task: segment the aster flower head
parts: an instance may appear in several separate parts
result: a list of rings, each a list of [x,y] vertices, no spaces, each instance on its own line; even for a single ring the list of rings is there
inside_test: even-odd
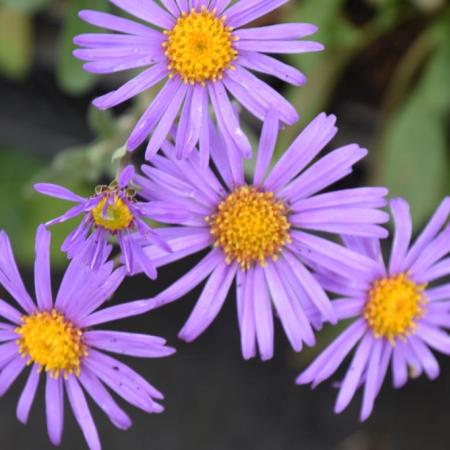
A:
[[[450,355],[450,337],[444,329],[450,328],[450,283],[435,284],[450,273],[450,226],[446,225],[450,212],[450,198],[445,199],[416,241],[411,246],[412,222],[407,202],[399,198],[390,202],[395,228],[393,242],[388,262],[384,263],[379,240],[350,237],[345,237],[344,241],[355,262],[353,274],[340,269],[337,264],[332,270],[318,274],[319,281],[325,288],[339,296],[333,303],[338,319],[354,319],[348,327],[297,379],[298,384],[313,383],[313,387],[332,376],[351,351],[355,349],[350,365],[340,385],[335,410],[338,414],[347,407],[359,386],[364,386],[360,420],[366,420],[372,412],[375,400],[382,386],[388,370],[391,365],[393,386],[398,388],[406,384],[409,375],[415,377],[424,372],[431,380],[439,375],[439,364],[430,349]]]
[[[0,283],[16,302],[15,307],[0,298],[0,397],[4,394],[26,368],[30,368],[27,381],[18,402],[17,417],[23,423],[27,422],[40,380],[44,376],[47,426],[50,440],[55,445],[60,445],[63,428],[65,392],[77,421],[91,450],[101,449],[97,430],[86,400],[85,391],[117,428],[126,429],[131,426],[131,420],[110,394],[110,390],[129,403],[149,413],[159,413],[164,409],[157,401],[163,399],[163,395],[133,370],[116,359],[103,352],[109,352],[139,357],[151,358],[171,355],[175,350],[165,346],[165,340],[155,336],[115,331],[95,330],[91,327],[115,320],[143,313],[147,310],[147,302],[140,301],[99,309],[112,295],[125,277],[124,267],[113,270],[113,263],[102,260],[98,271],[92,271],[76,257],[67,268],[55,300],[52,295],[49,252],[50,233],[41,225],[36,236],[35,282],[36,302],[27,292],[16,265],[9,240],[5,232],[0,231]]]
[[[34,186],[35,190],[43,194],[76,203],[77,204],[61,216],[45,223],[49,226],[66,221],[80,215],[84,216],[81,223],[66,239],[63,244],[62,249],[71,258],[81,252],[85,255],[85,260],[92,269],[98,268],[108,247],[109,238],[113,236],[117,238],[127,270],[131,274],[137,261],[145,270],[146,275],[153,279],[156,278],[156,271],[136,240],[130,238],[132,234],[136,233],[146,240],[155,243],[169,251],[171,250],[164,241],[159,238],[145,221],[146,218],[158,220],[162,219],[169,220],[174,219],[173,214],[169,217],[161,217],[158,211],[159,203],[142,203],[137,200],[135,191],[130,183],[134,174],[133,166],[128,166],[119,173],[118,180],[108,185],[97,186],[95,195],[87,199],[79,196],[65,188],[54,184],[39,183]],[[178,218],[184,216],[180,211]]]
[[[75,37],[75,43],[82,48],[75,50],[74,55],[85,62],[85,70],[96,73],[112,73],[124,70],[149,67],[118,89],[94,100],[94,105],[101,109],[113,107],[133,97],[166,79],[165,84],[136,125],[128,140],[128,150],[133,151],[150,136],[146,152],[146,159],[151,160],[167,136],[178,114],[180,118],[175,149],[178,158],[186,158],[199,142],[203,168],[209,160],[208,109],[211,103],[221,133],[243,152],[248,158],[251,154],[251,145],[239,125],[239,119],[230,102],[230,94],[246,109],[256,117],[263,121],[269,107],[277,107],[282,123],[291,124],[299,119],[292,105],[273,89],[254,75],[252,71],[268,74],[295,85],[302,85],[306,77],[296,69],[268,55],[275,53],[300,53],[320,51],[324,46],[315,42],[299,40],[317,31],[315,26],[303,23],[274,25],[255,28],[241,28],[275,9],[289,0],[240,0],[232,4],[231,0],[161,0],[161,6],[156,1],[110,0],[113,4],[148,24],[144,24],[105,13],[88,10],[80,11],[80,17],[86,22],[117,33],[84,34]]]
[[[219,312],[235,279],[236,285],[237,306],[243,355],[246,359],[255,356],[258,347],[263,360],[273,356],[273,308],[277,312],[289,341],[295,350],[300,351],[304,343],[313,345],[315,340],[310,318],[316,313],[330,321],[334,321],[334,311],[324,291],[306,267],[311,261],[327,267],[337,262],[350,269],[346,249],[326,239],[314,235],[311,231],[367,236],[386,237],[387,232],[380,224],[388,220],[387,214],[377,209],[385,205],[386,190],[382,188],[368,188],[341,190],[327,193],[319,193],[351,172],[354,164],[365,156],[367,151],[354,144],[340,148],[313,162],[320,152],[336,134],[335,117],[321,114],[304,130],[273,168],[269,170],[280,124],[276,110],[270,110],[263,127],[254,175],[251,181],[245,179],[242,153],[232,146],[225,151],[227,143],[210,122],[211,154],[216,170],[202,170],[198,152],[185,161],[174,158],[172,145],[166,142],[163,147],[166,156],[156,155],[152,164],[141,167],[146,176],[135,175],[136,183],[141,186],[143,196],[149,199],[166,199],[191,216],[176,226],[157,230],[161,238],[166,240],[174,252],[169,253],[150,244],[145,251],[157,267],[207,249],[207,255],[188,273],[151,301],[157,307],[176,300],[207,279],[206,285],[189,319],[179,334],[186,342],[196,339],[211,323]]]

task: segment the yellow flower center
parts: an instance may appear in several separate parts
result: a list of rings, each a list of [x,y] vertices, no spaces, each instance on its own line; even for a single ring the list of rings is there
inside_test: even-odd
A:
[[[133,220],[133,216],[127,204],[115,193],[113,202],[107,206],[106,214],[104,210],[106,201],[109,199],[106,195],[92,211],[92,214],[95,224],[112,232],[120,231],[129,227]]]
[[[290,225],[287,218],[288,209],[285,204],[277,200],[272,192],[260,192],[254,187],[245,186],[237,189],[219,204],[218,211],[215,215],[206,218],[210,225],[211,233],[214,238],[216,247],[221,247],[226,255],[227,263],[237,260],[243,270],[247,269],[254,263],[258,263],[262,266],[266,266],[268,257],[276,260],[282,247],[291,241],[289,233]]]
[[[172,74],[179,74],[185,82],[190,84],[199,83],[203,84],[207,81],[221,79],[224,70],[233,68],[231,64],[238,55],[232,44],[237,38],[232,35],[232,28],[225,25],[223,17],[217,17],[215,11],[209,11],[204,5],[199,12],[192,9],[190,13],[182,13],[172,30],[166,30],[167,39],[163,44]]]
[[[424,312],[424,307],[427,302],[423,292],[427,285],[418,285],[411,281],[405,273],[387,278],[376,280],[368,294],[368,301],[365,307],[364,316],[376,337],[383,337],[389,339],[393,345],[397,337],[402,338],[414,331],[416,325],[415,322]]]
[[[28,364],[34,363],[54,377],[58,378],[61,372],[65,378],[70,374],[74,373],[78,376],[80,372],[81,359],[87,355],[87,349],[83,341],[82,331],[74,326],[71,322],[65,319],[64,315],[54,310],[50,311],[38,312],[22,318],[22,325],[14,331],[21,336],[17,342],[19,346],[19,351],[23,358],[28,358]]]

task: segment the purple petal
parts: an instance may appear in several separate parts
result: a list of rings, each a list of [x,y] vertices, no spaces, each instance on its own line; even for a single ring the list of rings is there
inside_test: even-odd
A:
[[[400,198],[391,200],[390,204],[395,226],[395,232],[392,247],[389,266],[389,273],[392,275],[402,272],[406,269],[404,262],[409,246],[412,234],[412,221],[408,203],[404,200]]]
[[[405,263],[405,267],[410,267],[427,246],[431,240],[433,240],[439,231],[447,220],[450,213],[450,197],[446,197],[441,203],[427,225],[411,247],[406,257]]]
[[[328,377],[331,376],[347,355],[356,344],[367,331],[367,326],[364,319],[358,319],[353,323],[332,342],[314,361],[304,372],[299,375],[296,381],[297,384],[306,384],[312,382],[316,385]]]
[[[47,426],[49,438],[53,445],[60,446],[64,422],[64,407],[63,384],[62,378],[54,379],[47,373],[46,380],[46,393],[45,391],[46,408]]]
[[[145,4],[131,0],[110,0],[110,2],[132,15],[157,26],[164,29],[171,29],[175,23],[175,19],[163,9],[156,4],[151,0],[146,1]]]
[[[270,56],[250,51],[241,50],[236,63],[248,69],[273,76],[285,82],[296,86],[300,86],[306,83],[307,80],[305,75],[297,69]]]
[[[50,232],[47,231],[43,225],[40,225],[37,231],[35,244],[36,248],[36,256],[34,268],[35,286],[37,302],[40,310],[50,310],[53,305],[53,300],[51,286],[50,250],[50,241],[51,237]]]
[[[44,195],[78,203],[80,202],[84,202],[86,199],[74,193],[65,187],[53,184],[45,183],[38,183],[33,186],[36,191]]]
[[[299,39],[315,33],[318,30],[316,25],[305,23],[286,23],[282,24],[272,25],[253,28],[248,28],[237,30],[234,34],[242,40],[289,40]]]
[[[263,125],[257,156],[253,183],[256,185],[262,184],[268,169],[271,163],[277,140],[279,128],[279,116],[276,109],[271,108],[268,112]]]
[[[165,111],[152,134],[146,149],[145,158],[150,161],[160,148],[167,136],[175,120],[188,89],[186,85],[182,84],[177,90],[177,94],[168,100],[166,99]]]
[[[111,331],[87,331],[84,335],[87,345],[98,349],[120,354],[138,357],[154,358],[168,356],[172,355],[175,351],[174,349],[164,345],[165,341],[160,338],[156,338],[152,336],[142,334]]]
[[[153,86],[167,76],[168,71],[165,65],[161,63],[147,69],[126,83],[118,89],[95,99],[92,103],[98,108],[104,110],[115,106],[137,95]]]
[[[2,397],[9,389],[14,382],[22,372],[26,365],[26,360],[17,354],[17,356],[11,360],[10,360],[8,364],[2,367],[0,371],[0,397]]]
[[[267,14],[287,2],[289,0],[241,0],[234,4],[226,11],[227,23],[236,28],[240,27],[257,19],[262,16]]]
[[[266,181],[265,185],[268,189],[273,191],[278,189],[289,182],[292,178],[303,170],[331,140],[337,132],[337,128],[335,127],[336,117],[332,115],[330,117],[321,112],[314,120],[309,123],[284,153],[272,170]]]
[[[103,411],[109,418],[114,425],[120,429],[125,430],[131,427],[132,423],[131,420],[125,412],[120,408],[104,386],[93,373],[87,367],[83,367],[80,374],[79,379],[80,382],[84,388],[94,401]]]
[[[79,320],[79,326],[84,328],[117,320],[143,314],[155,308],[149,300],[138,300],[100,310],[91,314],[85,318]]]
[[[16,412],[18,420],[24,424],[27,423],[31,407],[34,401],[39,382],[40,377],[40,373],[39,369],[35,364],[32,367],[25,386],[19,399]]]
[[[262,268],[258,266],[255,269],[255,275],[254,285],[256,289],[253,294],[254,316],[256,331],[256,336],[262,361],[270,360],[273,356],[274,350],[274,323],[272,309],[272,305],[270,299],[267,285],[264,276],[264,272]]]
[[[95,26],[119,32],[137,35],[148,36],[152,36],[155,34],[155,30],[137,22],[113,15],[108,13],[90,10],[83,10],[79,12],[79,17],[86,22]]]
[[[128,165],[120,172],[119,177],[118,184],[119,182],[119,187],[123,189],[124,188],[128,186],[128,185],[132,180],[135,174],[135,170],[133,165],[129,164],[131,165]]]
[[[218,265],[225,262],[225,259],[220,249],[214,249],[207,255],[192,269],[186,274],[174,283],[164,291],[159,294],[154,298],[150,300],[154,308],[162,306],[172,302],[180,298],[197,286],[211,274]]]
[[[203,333],[218,315],[224,303],[237,270],[237,264],[229,266],[223,264],[217,266],[210,276],[189,318],[183,327],[179,334],[180,338],[188,342],[192,342],[202,333]]]
[[[65,383],[68,399],[75,417],[82,431],[90,450],[101,450],[101,446],[97,430],[84,394],[75,376],[69,375]]]
[[[352,399],[359,385],[368,361],[369,356],[374,343],[375,342],[371,333],[367,333],[359,344],[349,367],[346,372],[346,374],[340,388],[335,407],[335,413],[340,413],[346,408]]]

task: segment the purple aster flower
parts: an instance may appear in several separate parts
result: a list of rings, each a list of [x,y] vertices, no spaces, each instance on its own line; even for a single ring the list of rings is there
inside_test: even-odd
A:
[[[298,120],[297,112],[281,95],[254,75],[252,71],[268,74],[295,85],[302,85],[306,77],[296,69],[265,54],[314,52],[324,49],[320,43],[299,40],[314,33],[317,29],[314,25],[301,23],[285,24],[243,29],[243,26],[276,9],[289,0],[241,0],[233,3],[229,0],[161,0],[161,6],[154,1],[109,0],[115,5],[132,15],[148,23],[147,25],[105,13],[87,10],[79,12],[85,22],[119,33],[82,34],[76,37],[74,43],[84,48],[75,50],[74,56],[86,62],[85,70],[96,73],[112,73],[129,69],[149,67],[118,89],[94,100],[94,105],[101,109],[113,107],[133,97],[166,79],[165,84],[132,131],[128,141],[128,150],[133,151],[151,135],[146,152],[146,159],[151,160],[167,136],[178,114],[181,110],[175,150],[178,158],[186,158],[198,142],[202,159],[202,167],[206,166],[209,158],[208,109],[211,102],[220,132],[235,144],[248,158],[251,154],[251,145],[239,125],[239,119],[230,102],[230,94],[257,118],[263,121],[269,107],[277,107],[282,123],[291,124]]]
[[[0,283],[16,301],[16,307],[0,299],[0,397],[6,392],[26,367],[30,366],[28,378],[19,400],[17,408],[17,417],[23,424],[27,422],[42,373],[45,370],[45,396],[48,433],[51,441],[55,446],[60,444],[63,428],[64,406],[64,390],[90,449],[96,450],[101,448],[95,424],[86,400],[85,391],[117,428],[126,429],[131,426],[131,420],[113,398],[106,387],[131,404],[149,413],[160,413],[164,408],[155,401],[163,399],[163,395],[129,367],[103,352],[109,352],[139,357],[151,358],[171,355],[175,350],[165,346],[165,340],[154,336],[123,332],[93,330],[93,326],[143,313],[148,309],[148,302],[140,301],[98,309],[116,290],[126,274],[123,267],[113,270],[113,263],[102,260],[98,271],[92,271],[77,258],[73,259],[66,271],[55,300],[52,296],[49,253],[50,233],[42,225],[38,228],[36,240],[35,279],[36,303],[26,290],[16,265],[8,236],[4,231],[0,231]]]
[[[345,244],[353,253],[354,269],[352,274],[336,265],[334,270],[319,275],[319,282],[328,290],[342,297],[332,302],[338,319],[355,319],[348,327],[297,379],[298,384],[312,383],[316,385],[333,375],[350,352],[356,349],[348,370],[339,388],[335,412],[340,413],[350,402],[359,386],[364,386],[361,414],[361,421],[369,417],[390,365],[394,387],[399,388],[407,382],[409,374],[415,377],[424,372],[431,380],[439,375],[439,365],[429,348],[450,355],[450,337],[442,328],[450,328],[450,283],[432,287],[428,285],[450,274],[450,226],[445,226],[450,212],[450,198],[446,198],[415,242],[411,246],[412,224],[408,203],[402,199],[391,200],[391,208],[395,226],[395,232],[388,264],[383,263],[379,240],[375,239],[343,237]]]
[[[161,216],[159,212],[160,202],[143,203],[136,200],[136,192],[129,186],[135,171],[132,166],[128,166],[119,173],[118,181],[114,181],[108,186],[98,186],[94,196],[87,199],[79,196],[65,188],[57,185],[42,183],[34,185],[35,190],[43,194],[77,203],[62,216],[45,223],[49,226],[66,221],[81,214],[83,218],[80,224],[66,239],[63,244],[62,249],[71,258],[81,252],[92,269],[96,269],[100,265],[108,245],[109,237],[116,236],[120,247],[126,267],[129,273],[134,272],[134,265],[139,262],[139,266],[145,268],[146,275],[152,279],[156,278],[156,271],[137,240],[131,239],[131,235],[136,233],[144,238],[142,242],[148,241],[153,242],[168,251],[170,250],[166,243],[151,229],[144,219],[148,218],[156,220],[177,220],[185,215],[180,211],[177,216],[173,213]]]
[[[189,319],[179,334],[186,341],[193,341],[208,327],[218,314],[235,279],[243,358],[255,357],[258,347],[263,360],[273,356],[273,307],[277,312],[292,347],[299,352],[304,344],[313,345],[315,340],[309,317],[316,312],[327,320],[335,321],[333,309],[324,291],[305,266],[310,260],[326,267],[339,264],[351,271],[354,261],[347,257],[351,252],[339,245],[309,232],[314,231],[366,236],[386,237],[387,231],[378,224],[388,221],[388,215],[377,209],[385,205],[386,188],[362,188],[319,193],[351,172],[354,164],[365,156],[367,151],[354,144],[340,148],[313,162],[319,153],[336,134],[335,117],[321,114],[303,131],[270,172],[269,167],[275,146],[279,125],[277,113],[271,109],[263,126],[254,176],[249,184],[245,180],[242,155],[235,147],[225,150],[226,143],[210,122],[212,160],[218,173],[202,169],[199,153],[195,152],[188,160],[176,160],[171,143],[166,142],[162,148],[166,156],[156,155],[151,164],[141,167],[147,177],[136,175],[135,180],[142,188],[141,194],[149,199],[164,199],[191,215],[177,226],[156,230],[160,237],[170,243],[172,254],[151,244],[145,250],[157,267],[207,249],[207,254],[192,270],[151,301],[157,307],[176,300],[207,279],[206,285]]]

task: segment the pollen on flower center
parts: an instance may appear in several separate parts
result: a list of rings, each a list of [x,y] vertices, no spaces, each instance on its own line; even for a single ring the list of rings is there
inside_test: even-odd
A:
[[[233,41],[237,39],[232,35],[232,28],[225,25],[223,17],[217,17],[215,11],[210,11],[204,5],[199,12],[192,8],[190,13],[183,12],[172,29],[164,32],[168,37],[162,46],[169,61],[169,68],[173,74],[179,74],[185,82],[190,84],[199,83],[203,84],[207,81],[221,79],[224,70],[232,68],[231,64],[237,56],[237,52],[233,47]]]
[[[288,210],[285,204],[277,200],[272,192],[262,192],[254,187],[245,186],[235,190],[223,201],[219,204],[217,213],[207,218],[216,247],[221,247],[226,255],[227,263],[237,260],[242,269],[247,269],[254,263],[258,263],[262,266],[266,266],[268,257],[276,260],[282,247],[290,242],[289,230],[290,226],[287,217]]]
[[[92,214],[95,224],[112,232],[116,232],[128,228],[131,224],[133,220],[133,216],[127,204],[115,193],[112,202],[110,196],[105,196],[92,211]],[[107,201],[109,202],[105,210],[105,205]]]
[[[17,342],[20,354],[27,359],[29,364],[34,363],[49,373],[57,379],[61,372],[64,377],[73,373],[79,376],[81,360],[87,353],[87,349],[83,341],[83,335],[81,330],[76,327],[61,314],[55,310],[35,313],[22,318],[22,325],[15,330],[20,336]]]
[[[368,301],[365,307],[364,316],[376,337],[385,337],[394,343],[396,337],[403,337],[411,333],[416,326],[415,322],[423,313],[425,305],[427,301],[423,293],[426,285],[418,285],[409,279],[407,274],[402,274],[378,280],[376,280],[368,294]]]

